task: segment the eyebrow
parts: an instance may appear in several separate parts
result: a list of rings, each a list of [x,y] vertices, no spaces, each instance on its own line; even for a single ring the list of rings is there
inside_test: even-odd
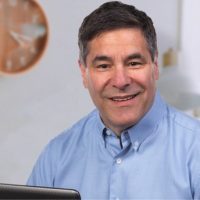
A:
[[[144,62],[146,60],[144,56],[139,53],[133,53],[135,54],[128,55],[125,60],[139,59],[143,60]]]
[[[126,61],[134,59],[142,59],[140,60],[144,61],[146,60],[144,56],[139,53],[135,53],[128,55],[124,60]],[[94,64],[99,61],[106,61],[111,62],[112,60],[112,58],[104,55],[98,55],[100,56],[96,56],[93,60],[92,63]]]
[[[109,62],[113,60],[109,57],[104,55],[99,55],[101,56],[97,56],[93,59],[92,63],[94,64],[95,62],[102,61],[109,61]]]

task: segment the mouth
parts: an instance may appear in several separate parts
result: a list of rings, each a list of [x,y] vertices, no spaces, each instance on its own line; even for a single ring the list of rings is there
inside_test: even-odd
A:
[[[119,96],[117,96],[110,98],[111,100],[117,102],[121,102],[128,101],[133,99],[141,93],[139,92],[133,95]]]

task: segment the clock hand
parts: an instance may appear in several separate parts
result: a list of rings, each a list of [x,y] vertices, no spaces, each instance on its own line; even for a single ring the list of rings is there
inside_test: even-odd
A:
[[[9,33],[14,40],[21,46],[24,46],[24,42],[21,40],[20,39],[16,33],[12,31],[9,32]]]
[[[21,27],[22,33],[26,35],[35,39],[42,37],[46,34],[46,27],[45,29],[44,25],[40,24],[34,24],[24,23]]]
[[[17,33],[13,31],[10,31],[9,33],[18,44],[22,47],[26,46],[28,41],[28,43],[32,42],[33,38],[30,37],[22,34]]]

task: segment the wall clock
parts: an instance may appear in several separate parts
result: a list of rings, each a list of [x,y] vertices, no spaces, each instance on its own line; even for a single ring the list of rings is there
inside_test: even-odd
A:
[[[40,59],[43,54],[45,49],[47,45],[48,37],[48,24],[47,19],[43,10],[39,4],[37,0],[0,0],[0,73],[9,75],[21,73],[26,71],[32,68]]]

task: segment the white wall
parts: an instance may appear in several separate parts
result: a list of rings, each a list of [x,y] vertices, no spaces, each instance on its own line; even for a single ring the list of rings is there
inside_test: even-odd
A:
[[[75,122],[91,110],[93,106],[87,93],[83,87],[77,63],[78,54],[77,39],[77,35],[78,29],[83,18],[95,8],[105,1],[101,0],[77,0],[73,1],[61,0],[38,0],[43,7],[49,20],[50,32],[50,38],[48,48],[38,65],[31,71],[25,74],[11,77],[6,77],[0,76],[0,182],[24,184],[26,181],[39,154],[48,141],[59,133],[64,129],[71,126]],[[162,1],[158,0],[125,0],[122,2],[135,4],[138,8],[143,9],[153,18],[156,27],[158,31],[158,40],[161,54],[168,48],[174,46],[176,42],[177,8],[175,0]]]
[[[182,50],[183,55],[182,60],[183,58],[182,67],[183,73],[188,75],[188,79],[190,79],[190,88],[191,92],[200,94],[200,64],[199,59],[200,59],[199,55],[200,47],[200,28],[199,24],[200,18],[200,14],[199,10],[200,6],[200,1],[198,0],[185,0],[183,4],[183,12],[184,14],[183,19],[183,23],[182,27],[183,31],[182,36]]]
[[[187,111],[192,115],[200,119],[200,69],[199,60],[200,32],[200,28],[199,24],[200,14],[199,10],[200,6],[200,0],[180,0],[182,3],[182,15],[180,21],[181,26],[179,51],[179,58],[178,65],[170,67],[163,69],[158,85],[161,90],[162,94],[166,100],[178,108]]]

